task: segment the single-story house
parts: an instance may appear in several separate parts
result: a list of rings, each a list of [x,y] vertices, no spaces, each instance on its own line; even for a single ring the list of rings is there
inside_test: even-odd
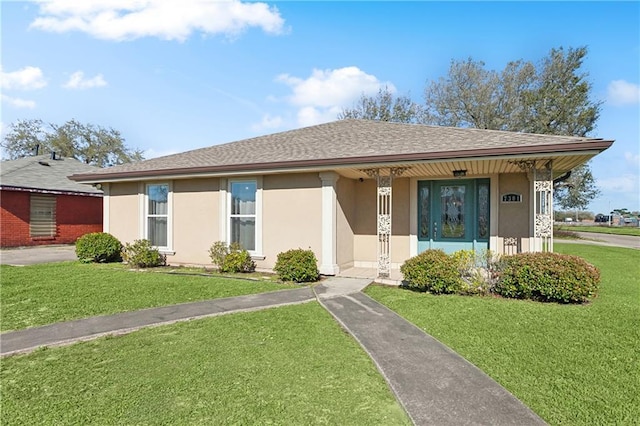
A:
[[[336,275],[350,268],[376,268],[380,277],[388,276],[410,257],[431,247],[450,252],[461,249],[489,249],[501,253],[552,250],[552,181],[611,146],[612,140],[532,134],[462,128],[455,128],[349,119],[258,137],[71,176],[78,182],[102,185],[104,192],[104,230],[125,242],[145,238],[166,253],[170,264],[210,264],[208,249],[215,241],[238,242],[252,254],[259,268],[272,269],[278,253],[293,248],[310,248],[317,255],[321,274]]]
[[[74,243],[81,236],[87,233],[102,231],[102,191],[92,186],[78,183],[69,179],[69,175],[81,173],[93,173],[97,167],[87,165],[72,158],[59,158],[53,153],[49,155],[41,155],[0,162],[0,247],[10,247]]]

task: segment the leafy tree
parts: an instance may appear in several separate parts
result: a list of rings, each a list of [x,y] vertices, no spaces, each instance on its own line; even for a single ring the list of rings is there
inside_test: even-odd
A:
[[[585,136],[592,131],[599,116],[601,103],[590,100],[589,95],[593,85],[587,80],[588,74],[579,70],[587,53],[586,46],[575,49],[570,48],[565,52],[562,48],[552,49],[539,68],[533,91],[524,91],[526,108],[524,130],[533,133],[575,136]]]
[[[613,209],[613,213],[619,214],[621,216],[625,217],[630,215],[631,214],[627,208],[622,208],[620,209]]]
[[[590,100],[591,83],[587,79],[588,75],[580,70],[587,51],[586,46],[574,49],[553,49],[538,65],[520,60],[511,62],[500,72],[485,69],[484,62],[468,59],[464,61],[452,61],[448,75],[430,83],[425,90],[426,115],[424,120],[430,124],[453,126],[572,136],[584,136],[594,129],[599,113],[601,103]]]
[[[502,72],[485,69],[485,62],[475,61],[470,58],[465,61],[452,61],[448,75],[430,83],[425,90],[426,113],[424,117],[427,123],[443,126],[462,127],[471,127],[484,129],[522,131],[526,107],[524,94],[532,92],[535,80],[535,67],[529,62],[518,61],[508,63]]]
[[[2,146],[10,159],[14,159],[34,155],[38,146],[41,152],[54,152],[64,157],[72,157],[85,163],[105,167],[142,160],[143,156],[141,150],[127,147],[124,140],[119,131],[109,128],[81,123],[73,119],[61,125],[46,123],[38,119],[20,120],[10,125],[8,133],[3,137]]]
[[[566,209],[575,210],[576,216],[576,220],[578,220],[578,211],[586,209],[590,202],[600,194],[600,190],[595,185],[595,181],[587,163],[575,168],[568,179],[557,186],[555,190],[556,199],[561,208]]]
[[[360,119],[367,119],[379,121],[387,121],[407,123],[411,123],[420,122],[422,115],[422,109],[420,105],[412,101],[409,96],[395,96],[386,86],[378,90],[377,96],[368,96],[363,94],[358,101],[354,104],[352,108],[346,108],[338,115],[338,119],[347,119],[351,118]]]

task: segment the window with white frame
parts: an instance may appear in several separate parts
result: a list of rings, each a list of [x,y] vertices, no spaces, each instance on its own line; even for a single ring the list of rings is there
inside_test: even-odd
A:
[[[146,237],[151,243],[155,247],[167,248],[169,246],[168,237],[169,213],[169,205],[168,201],[169,191],[169,185],[164,183],[162,184],[148,184],[146,187]]]
[[[256,233],[257,205],[256,201],[257,185],[257,181],[231,181],[229,185],[229,222],[229,243],[238,243],[242,248],[252,252],[256,252]]]

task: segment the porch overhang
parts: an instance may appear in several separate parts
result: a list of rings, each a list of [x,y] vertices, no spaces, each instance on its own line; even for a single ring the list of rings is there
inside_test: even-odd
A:
[[[582,151],[570,153],[557,153],[545,155],[539,154],[499,156],[497,157],[489,156],[473,158],[458,158],[421,160],[398,162],[388,162],[373,164],[361,164],[351,167],[336,167],[334,170],[344,177],[353,179],[368,178],[367,174],[361,170],[368,168],[406,168],[407,170],[402,177],[418,177],[443,179],[455,177],[453,171],[465,170],[467,176],[485,176],[499,174],[522,173],[522,169],[518,164],[525,161],[540,164],[553,163],[553,178],[559,177],[578,166],[584,164],[601,151]]]

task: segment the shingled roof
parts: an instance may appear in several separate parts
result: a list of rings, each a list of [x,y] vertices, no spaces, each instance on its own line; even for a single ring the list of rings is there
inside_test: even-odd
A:
[[[311,167],[325,167],[354,164],[364,164],[456,158],[469,158],[516,154],[570,152],[589,150],[601,151],[609,147],[614,141],[600,139],[532,134],[476,129],[445,127],[351,119],[337,121],[233,142],[118,166],[72,177],[79,181],[103,180],[151,176],[248,171]]]
[[[94,166],[87,165],[72,158],[52,158],[46,155],[40,155],[11,160],[0,161],[0,188],[5,189],[68,193],[89,194],[98,196],[103,195],[101,191],[89,185],[77,183],[67,177],[74,174],[83,174],[92,173],[99,169]]]

